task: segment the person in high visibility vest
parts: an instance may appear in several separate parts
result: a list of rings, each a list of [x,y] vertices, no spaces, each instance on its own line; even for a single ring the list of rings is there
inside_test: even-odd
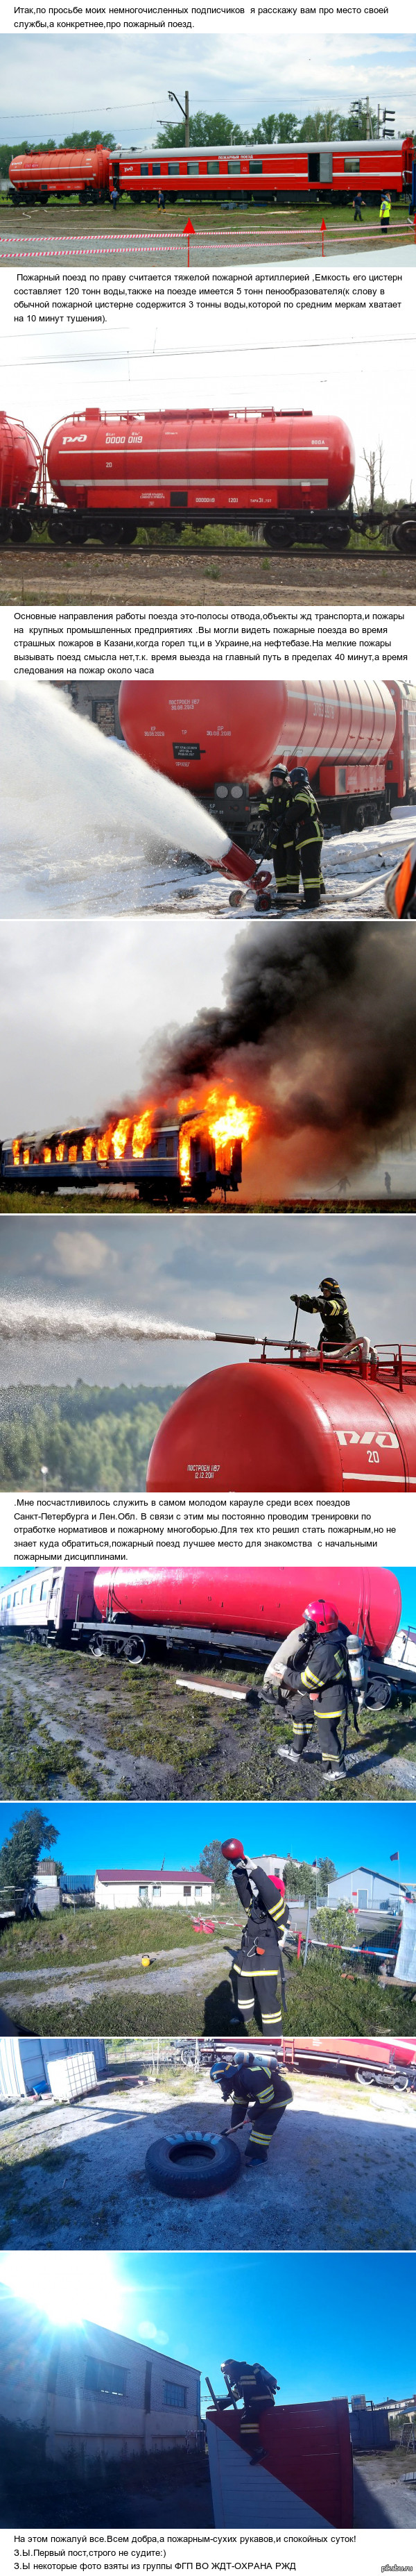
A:
[[[387,232],[389,228],[390,215],[391,211],[391,199],[388,191],[383,191],[380,207],[380,214],[379,216],[381,231]]]

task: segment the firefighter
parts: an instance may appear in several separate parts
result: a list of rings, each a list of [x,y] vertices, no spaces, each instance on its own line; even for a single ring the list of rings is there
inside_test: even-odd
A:
[[[300,1311],[320,1315],[322,1320],[322,1330],[319,1341],[319,1348],[338,1347],[343,1344],[353,1344],[356,1340],[355,1330],[350,1318],[346,1301],[338,1283],[335,1278],[328,1276],[321,1280],[317,1297],[310,1297],[306,1293],[299,1296],[292,1292],[290,1300]]]
[[[287,2106],[293,2099],[292,2091],[274,2058],[258,2063],[251,2052],[214,2061],[210,2071],[210,2080],[220,2085],[224,2103],[231,2100],[231,2131],[241,2128],[251,2114],[252,2124],[245,2152],[245,2163],[250,2164],[266,2163],[270,2144]]]
[[[234,2002],[245,2024],[251,2019],[256,2000],[260,2012],[262,2036],[275,2042],[280,2038],[282,2026],[282,1988],[281,1949],[289,1923],[289,1910],[287,1906],[283,1881],[274,1873],[275,1861],[264,1854],[260,1860],[250,1860],[242,1853],[233,1867],[234,1884],[241,1904],[247,1911],[248,1919],[243,1931],[240,1950],[234,1957],[231,1978]],[[223,1845],[224,1855],[233,1859],[233,1849]]]
[[[240,2436],[253,2467],[265,2456],[262,2435],[265,2425],[265,2417],[274,2411],[274,2398],[278,2388],[277,2380],[261,2365],[231,2359],[225,2360],[221,2367],[226,2381],[227,2397],[219,2402],[222,2409],[235,2404],[238,2398],[243,2399],[243,2411],[239,2419]]]
[[[316,908],[325,889],[321,869],[321,853],[323,834],[319,810],[311,789],[307,769],[295,769],[289,774],[284,764],[276,764],[270,776],[270,788],[259,802],[259,816],[264,819],[267,852],[272,857],[278,898],[294,900],[299,894],[301,872],[306,908]]]
[[[348,1664],[345,1634],[340,1625],[336,1605],[324,1598],[307,1603],[304,1622],[313,1622],[314,1632],[313,1644],[306,1650],[305,1661],[298,1675],[292,1706],[293,1746],[285,1756],[297,1768],[316,1724],[324,1781],[330,1785],[346,1777],[344,1745],[340,1745],[338,1729],[343,1721],[344,1736],[348,1711]]]
[[[388,190],[383,190],[379,213],[380,227],[382,232],[387,232],[389,227],[391,208],[391,199]]]

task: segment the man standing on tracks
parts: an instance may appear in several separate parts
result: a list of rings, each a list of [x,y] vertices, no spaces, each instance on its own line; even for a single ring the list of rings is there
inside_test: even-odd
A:
[[[290,1706],[293,1730],[293,1744],[291,1748],[279,1747],[280,1756],[298,1768],[316,1724],[324,1784],[332,1785],[345,1777],[345,1755],[338,1731],[341,1725],[345,1736],[349,1694],[348,1663],[345,1633],[340,1624],[336,1606],[324,1597],[307,1603],[305,1610],[305,1628],[313,1641],[306,1647],[304,1662],[297,1655],[295,1664],[287,1666],[286,1681],[293,1675],[293,1695]]]
[[[239,1952],[235,1954],[231,1972],[231,1983],[238,2014],[247,2026],[257,2002],[260,2013],[262,2036],[275,2042],[280,2039],[282,2026],[282,1978],[281,1951],[289,1923],[284,1884],[277,1872],[275,1859],[264,1854],[259,1861],[245,1857],[241,1844],[232,1841],[222,1846],[224,1856],[232,1861],[234,1883],[239,1900],[247,1915]]]
[[[317,1297],[311,1297],[305,1293],[299,1296],[292,1291],[290,1299],[300,1311],[320,1315],[322,1320],[322,1330],[319,1341],[319,1348],[332,1348],[354,1343],[357,1337],[349,1315],[347,1303],[338,1283],[332,1276],[326,1276],[321,1280]]]
[[[311,788],[306,768],[296,768],[289,774],[284,764],[277,764],[271,773],[269,790],[259,801],[259,814],[264,825],[267,854],[272,857],[278,898],[293,901],[299,898],[301,874],[303,883],[304,902],[307,909],[317,908],[325,888],[321,870],[321,855],[323,831],[319,809]]]
[[[293,2100],[292,2090],[281,2072],[277,2059],[271,2057],[259,2063],[252,2052],[214,2059],[210,2072],[210,2080],[220,2086],[224,2102],[231,2102],[231,2132],[242,2127],[251,2115],[252,2124],[245,2152],[245,2163],[250,2164],[267,2163],[269,2145],[289,2103]]]

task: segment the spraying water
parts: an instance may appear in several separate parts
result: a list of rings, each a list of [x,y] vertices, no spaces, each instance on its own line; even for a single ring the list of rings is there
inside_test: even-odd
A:
[[[116,852],[120,866],[140,868],[148,852],[157,857],[172,843],[219,868],[230,848],[229,837],[185,789],[169,781],[75,713],[65,695],[34,680],[1,684],[0,701],[2,720],[0,853],[3,865],[12,862],[17,876],[29,866],[44,877],[46,855],[56,871],[62,863],[79,873],[80,863],[111,867]]]
[[[5,1341],[49,1341],[64,1342],[82,1339],[92,1342],[100,1340],[158,1340],[215,1341],[215,1332],[196,1327],[182,1325],[171,1320],[130,1310],[125,1311],[79,1300],[59,1299],[54,1301],[12,1293],[0,1297],[0,1337]]]

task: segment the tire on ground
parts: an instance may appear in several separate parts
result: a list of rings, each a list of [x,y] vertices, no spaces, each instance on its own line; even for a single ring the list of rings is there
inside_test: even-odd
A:
[[[181,2134],[173,2138],[163,2138],[151,2144],[145,2157],[145,2169],[152,2186],[170,2196],[193,2199],[212,2196],[226,2189],[236,2180],[241,2168],[239,2150],[230,2138],[211,2134],[188,2136]]]

